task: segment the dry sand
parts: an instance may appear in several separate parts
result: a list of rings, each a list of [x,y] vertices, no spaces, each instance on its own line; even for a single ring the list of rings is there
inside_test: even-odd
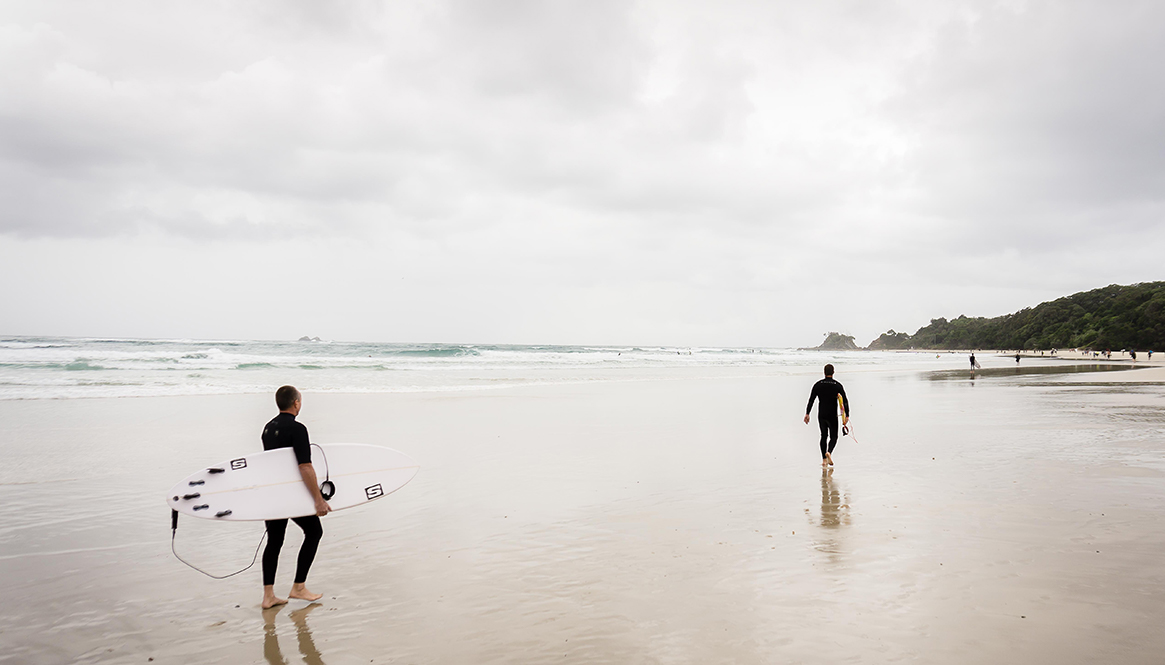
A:
[[[812,377],[766,375],[578,385],[430,395],[307,395],[301,417],[317,441],[382,443],[411,453],[424,466],[412,484],[381,502],[326,517],[324,544],[308,584],[326,595],[322,605],[261,612],[258,568],[222,582],[205,578],[172,558],[165,489],[192,469],[257,448],[259,428],[273,413],[267,396],[0,402],[0,495],[6,516],[0,524],[0,566],[6,601],[0,608],[0,663],[266,663],[659,662],[1159,663],[1165,644],[1158,626],[1165,589],[1165,449],[1164,370],[1059,374],[884,371],[838,375],[852,398],[859,443],[842,439],[836,471],[822,475],[814,427],[799,422]],[[262,526],[183,519],[177,534],[182,555],[219,573],[249,562]],[[278,587],[287,590],[299,537],[291,528]],[[985,359],[989,369],[1010,369],[1003,360]]]

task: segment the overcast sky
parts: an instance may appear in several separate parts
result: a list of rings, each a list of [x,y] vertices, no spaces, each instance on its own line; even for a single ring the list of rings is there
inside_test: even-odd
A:
[[[309,335],[341,340],[774,346],[814,345],[831,329],[853,334],[862,345],[889,328],[912,332],[935,316],[994,316],[1084,289],[1164,278],[1165,222],[1165,2],[744,2],[467,1],[375,2],[9,2],[0,7],[0,334],[283,339]]]

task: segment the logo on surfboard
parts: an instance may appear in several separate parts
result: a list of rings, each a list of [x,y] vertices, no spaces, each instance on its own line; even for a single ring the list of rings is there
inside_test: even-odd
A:
[[[381,484],[377,484],[365,488],[366,498],[370,500],[377,498],[384,495],[384,492]]]
[[[239,470],[247,467],[247,463],[245,458],[238,458],[240,459],[231,460],[230,464],[231,470]]]

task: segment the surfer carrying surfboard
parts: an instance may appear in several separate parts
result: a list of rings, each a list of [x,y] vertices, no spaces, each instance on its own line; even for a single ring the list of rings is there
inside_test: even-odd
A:
[[[825,364],[824,369],[824,378],[813,385],[803,421],[808,425],[814,401],[819,399],[818,414],[818,421],[820,428],[820,445],[822,456],[822,466],[834,465],[831,454],[837,442],[839,425],[836,410],[833,406],[836,402],[842,405],[845,420],[848,421],[850,408],[843,386],[833,378],[834,368],[832,364]]]
[[[262,438],[264,449],[293,448],[303,481],[314,498],[315,514],[291,518],[304,532],[304,539],[298,555],[296,574],[288,597],[310,601],[320,600],[322,594],[311,593],[304,584],[323,534],[320,518],[332,510],[321,493],[316,473],[311,461],[311,446],[307,428],[296,420],[302,405],[301,393],[294,386],[286,385],[276,390],[276,404],[281,412],[264,427]],[[262,559],[264,593],[262,604],[264,609],[287,603],[287,599],[277,597],[274,592],[274,584],[280,551],[284,541],[288,519],[265,520],[267,535],[267,543]]]

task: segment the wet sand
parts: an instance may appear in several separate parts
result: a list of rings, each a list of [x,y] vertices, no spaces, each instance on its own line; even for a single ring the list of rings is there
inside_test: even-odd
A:
[[[171,556],[166,488],[191,470],[258,447],[258,432],[273,410],[268,396],[0,401],[0,498],[7,514],[0,524],[0,569],[7,601],[0,607],[0,663],[183,663],[718,662],[1156,663],[1165,645],[1158,623],[1165,588],[1165,389],[1159,369],[1126,372],[989,374],[873,370],[846,374],[837,374],[851,396],[859,443],[843,438],[831,474],[819,468],[816,427],[799,421],[813,376],[676,377],[672,380],[551,386],[450,394],[306,395],[302,417],[316,441],[381,443],[407,451],[423,464],[415,481],[383,501],[330,516],[309,586],[326,594],[321,605],[261,612],[259,567],[216,582],[183,566]],[[229,572],[250,562],[262,526],[183,519],[177,532],[180,553],[214,572]],[[278,590],[289,587],[299,535],[293,526],[283,553]]]

